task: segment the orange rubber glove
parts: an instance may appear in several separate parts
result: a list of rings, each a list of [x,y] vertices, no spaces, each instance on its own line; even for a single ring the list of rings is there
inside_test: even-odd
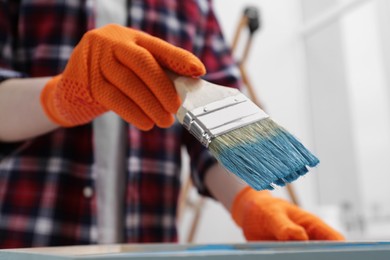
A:
[[[248,241],[271,240],[279,240],[283,241],[294,240],[345,240],[341,234],[330,227],[317,217],[282,199],[272,197],[269,191],[256,191],[249,187],[247,187],[240,191],[234,200],[231,211],[232,216],[236,223],[243,229],[244,235]]]
[[[205,68],[199,59],[185,50],[174,46],[160,39],[139,31],[117,25],[112,24],[104,27],[87,32],[75,48],[63,73],[51,79],[44,88],[41,94],[41,103],[48,117],[57,124],[68,127],[85,124],[106,111],[111,110],[115,112],[125,120],[142,130],[151,129],[155,124],[160,127],[167,127],[173,124],[175,115],[181,103],[172,82],[164,72],[163,68],[181,75],[197,77],[205,73]]]

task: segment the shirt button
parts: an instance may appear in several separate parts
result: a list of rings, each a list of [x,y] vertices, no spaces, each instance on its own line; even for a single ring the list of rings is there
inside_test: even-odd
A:
[[[93,195],[93,189],[91,187],[87,186],[85,188],[84,186],[83,193],[83,194],[85,198],[91,198]]]

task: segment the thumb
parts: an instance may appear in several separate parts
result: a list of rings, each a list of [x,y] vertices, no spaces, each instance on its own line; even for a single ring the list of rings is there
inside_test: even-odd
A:
[[[328,225],[318,217],[297,207],[293,206],[288,209],[288,214],[293,221],[304,228],[309,237],[310,240],[327,240],[344,241],[345,239],[343,235]]]
[[[137,41],[137,44],[146,49],[151,53],[158,62],[160,64],[164,67],[180,75],[197,77],[205,74],[206,70],[203,64],[196,56],[184,49],[175,46],[156,37],[149,35],[145,33],[141,33]]]

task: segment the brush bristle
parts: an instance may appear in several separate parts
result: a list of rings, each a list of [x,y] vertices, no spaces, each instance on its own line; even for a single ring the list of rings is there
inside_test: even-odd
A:
[[[211,152],[221,164],[231,172],[235,174],[253,188],[257,190],[272,189],[275,185],[282,186],[295,180],[308,172],[307,166],[312,167],[316,166],[320,161],[309,151],[293,136],[269,118],[267,118],[241,128],[228,132],[213,139],[209,146]]]

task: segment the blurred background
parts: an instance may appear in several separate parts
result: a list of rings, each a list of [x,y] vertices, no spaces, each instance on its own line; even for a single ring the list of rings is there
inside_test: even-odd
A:
[[[245,69],[257,97],[273,120],[284,126],[316,154],[321,160],[320,165],[291,185],[301,207],[310,211],[321,217],[330,225],[343,232],[349,240],[390,240],[390,172],[389,168],[390,152],[390,3],[386,0],[214,0],[215,9],[228,43],[232,44],[245,8],[252,7],[258,10],[260,26],[252,36],[250,49],[245,44],[247,33],[238,38],[237,56],[249,49]],[[184,212],[180,221],[181,242],[191,240],[198,243],[233,242],[244,242],[243,236],[224,209],[208,198],[200,203],[196,191],[190,190]],[[279,188],[272,193],[291,201],[291,197],[285,188]],[[196,218],[196,205],[200,205],[199,218]],[[194,219],[198,221],[194,232],[193,227]]]

